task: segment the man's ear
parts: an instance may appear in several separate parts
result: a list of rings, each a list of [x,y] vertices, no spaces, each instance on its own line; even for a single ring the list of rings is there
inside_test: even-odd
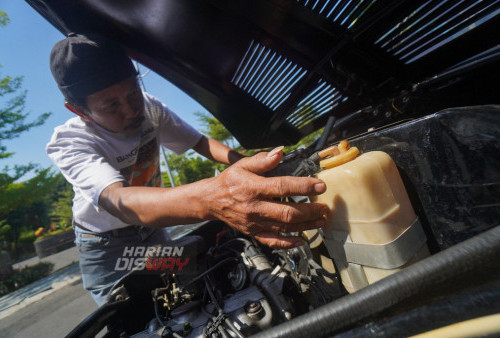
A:
[[[64,106],[73,113],[77,115],[87,122],[91,122],[92,120],[92,118],[81,109],[73,106],[67,102],[65,102]]]

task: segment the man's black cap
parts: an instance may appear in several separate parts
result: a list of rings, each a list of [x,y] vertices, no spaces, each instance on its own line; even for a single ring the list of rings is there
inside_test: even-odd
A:
[[[137,73],[130,59],[123,48],[117,43],[100,35],[90,34],[76,34],[72,33],[66,38],[56,43],[51,52],[50,59],[50,64],[51,70],[60,90],[67,99],[76,98],[85,98],[89,95],[99,91],[120,82]]]

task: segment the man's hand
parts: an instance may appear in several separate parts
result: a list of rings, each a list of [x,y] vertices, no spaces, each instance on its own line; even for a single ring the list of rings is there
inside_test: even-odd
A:
[[[306,177],[276,177],[266,178],[258,175],[276,167],[279,163],[283,154],[280,147],[268,153],[261,153],[251,157],[242,159],[227,169],[220,175],[212,179],[210,191],[204,198],[211,217],[224,221],[242,233],[253,236],[262,243],[274,248],[289,248],[303,244],[301,238],[296,236],[284,236],[278,232],[284,233],[295,232],[322,227],[326,225],[327,206],[319,203],[286,203],[275,200],[288,196],[315,195],[325,192],[326,184],[319,179]]]

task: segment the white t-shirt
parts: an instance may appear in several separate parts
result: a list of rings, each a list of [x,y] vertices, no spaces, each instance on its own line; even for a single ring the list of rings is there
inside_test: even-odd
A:
[[[103,232],[128,226],[130,225],[113,216],[98,206],[99,196],[104,189],[111,184],[119,181],[126,181],[135,186],[162,186],[161,175],[159,164],[159,145],[165,146],[178,154],[182,153],[196,145],[202,135],[186,123],[164,105],[160,101],[144,92],[145,112],[145,119],[139,132],[134,135],[126,135],[108,131],[93,122],[89,123],[84,121],[79,117],[75,117],[55,129],[54,133],[46,149],[48,155],[61,171],[65,178],[72,184],[75,195],[73,201],[73,217],[75,222],[90,230],[97,232]]]

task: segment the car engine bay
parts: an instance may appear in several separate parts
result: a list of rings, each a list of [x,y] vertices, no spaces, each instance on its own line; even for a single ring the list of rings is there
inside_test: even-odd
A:
[[[402,178],[392,178],[407,188],[406,202],[398,199],[396,207],[379,202],[385,209],[401,211],[407,221],[403,228],[420,230],[404,231],[387,245],[363,246],[333,237],[344,233],[330,224],[328,228],[300,233],[305,245],[287,250],[273,250],[238,232],[221,221],[209,221],[191,226],[170,244],[169,250],[150,250],[168,254],[143,258],[143,264],[117,282],[106,303],[74,329],[67,337],[94,336],[106,327],[106,337],[292,337],[336,335],[340,337],[365,336],[378,332],[384,336],[406,336],[428,331],[444,325],[498,313],[499,279],[500,229],[487,220],[494,215],[495,209],[488,208],[476,214],[455,207],[461,205],[488,205],[496,196],[495,176],[490,175],[498,163],[488,153],[470,150],[497,148],[497,107],[473,107],[469,109],[448,110],[418,121],[394,126],[353,139],[351,143],[363,153],[351,162],[359,165],[363,157],[383,151],[397,162],[388,172],[399,172]],[[337,170],[354,171],[347,162],[333,169],[320,168],[319,152],[310,147],[286,155],[281,164],[268,176],[295,175],[316,175],[335,169],[335,178],[342,174]],[[483,184],[464,188],[463,184],[436,186],[441,177],[424,175],[420,171],[430,165],[440,167],[451,160],[458,161],[453,167],[469,168],[462,173]],[[409,131],[417,133],[447,134],[440,143],[431,138],[415,137],[407,142],[396,142]],[[375,194],[383,188],[366,190],[357,186],[358,198],[365,198],[374,190],[374,200],[382,199]],[[466,216],[475,226],[448,228]],[[308,196],[292,196],[287,200],[297,203],[309,203]],[[355,242],[356,221],[351,223],[347,236]],[[463,138],[465,128],[471,128],[465,134],[475,135],[478,129],[483,130],[483,137]],[[335,217],[339,216],[341,221],[346,214],[336,205]],[[351,206],[349,194],[344,196],[348,211],[355,211]],[[432,194],[421,194],[420,189],[428,190],[433,187],[437,190]],[[335,192],[342,194],[341,184],[337,181]],[[363,252],[380,262],[369,262]],[[363,211],[373,207],[361,201]],[[405,202],[413,207],[415,214],[404,207]],[[434,196],[440,203],[421,197]],[[398,215],[390,212],[389,223]],[[461,179],[452,175],[449,180],[456,182]],[[454,149],[453,158],[448,157],[450,149]],[[422,152],[430,146],[434,152]],[[382,256],[378,251],[386,246]],[[406,222],[397,221],[397,227]]]
[[[271,327],[277,323],[284,322],[329,302],[343,295],[336,274],[327,271],[314,260],[308,247],[304,246],[288,250],[271,250],[236,234],[228,228],[217,234],[221,241],[202,254],[203,258],[197,262],[196,276],[192,279],[190,274],[165,274],[160,277],[164,285],[151,291],[155,316],[147,325],[147,329],[130,337],[159,337],[177,334],[184,337],[229,336],[241,337],[257,333]],[[195,236],[194,240],[201,242],[203,239]],[[198,242],[197,247],[203,247]]]

